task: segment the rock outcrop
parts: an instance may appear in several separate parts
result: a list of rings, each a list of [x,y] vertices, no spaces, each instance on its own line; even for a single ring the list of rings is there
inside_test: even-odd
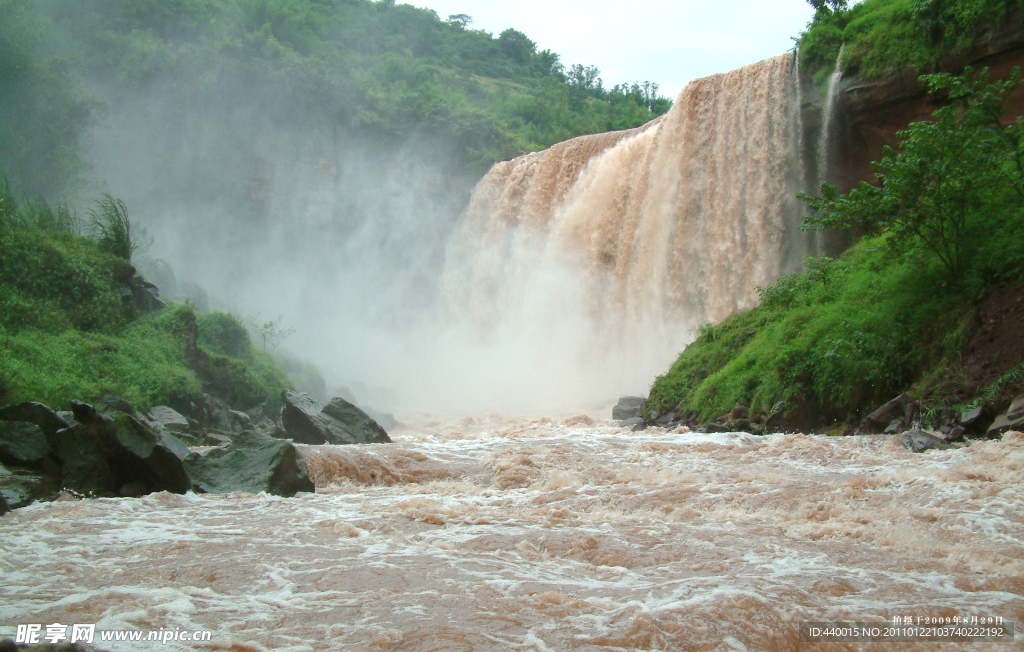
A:
[[[939,450],[951,448],[952,445],[943,439],[935,436],[922,430],[915,428],[904,433],[901,440],[904,447],[915,452],[920,453],[929,450]]]
[[[183,443],[164,429],[154,430],[132,415],[110,409],[99,410],[88,404],[75,402],[73,406],[74,417],[79,424],[54,433],[52,441],[62,465],[61,472],[63,486],[77,491],[101,493],[118,492],[125,486],[144,487],[143,493],[155,491],[186,492],[192,487],[182,461],[190,452]]]
[[[613,408],[611,417],[615,420],[623,421],[636,418],[643,418],[646,404],[646,398],[635,396],[625,396],[620,398],[617,404]]]
[[[184,461],[196,492],[204,493],[227,493],[234,492],[257,493],[264,492],[289,497],[299,492],[313,492],[315,488],[308,475],[304,462],[292,442],[274,438],[251,429],[239,435],[228,444],[210,451],[203,455],[192,453]]]
[[[911,66],[891,69],[879,78],[866,79],[854,73],[841,77],[834,136],[830,149],[832,153],[827,180],[837,185],[843,193],[862,181],[874,182],[874,171],[870,162],[880,160],[884,146],[895,147],[899,140],[897,133],[911,122],[928,119],[937,106],[918,79],[920,73]],[[1024,66],[1024,34],[1018,25],[1011,23],[991,31],[974,50],[940,62],[940,70],[958,73],[965,67],[989,68],[991,79],[1006,78],[1015,66]],[[805,83],[803,114],[806,144],[816,142],[824,104],[827,100]],[[1024,91],[1019,91],[1012,96],[1006,108],[1006,120],[1012,120],[1024,114]]]
[[[283,405],[281,415],[281,420],[284,432],[283,436],[304,444],[333,444],[338,445],[372,443],[391,443],[391,439],[383,428],[356,406],[339,397],[334,398],[325,406],[306,394],[285,390],[282,394]]]
[[[56,494],[60,486],[60,474],[51,442],[54,433],[68,426],[68,422],[42,403],[26,402],[0,407],[0,498],[4,502],[0,508],[15,509],[28,505],[35,500],[49,498]]]

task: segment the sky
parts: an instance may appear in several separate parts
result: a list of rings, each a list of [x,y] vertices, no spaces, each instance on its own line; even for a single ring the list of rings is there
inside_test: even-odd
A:
[[[597,65],[607,88],[619,83],[650,81],[660,84],[660,94],[674,98],[689,80],[724,72],[783,53],[793,47],[792,37],[797,36],[811,19],[814,11],[805,0],[734,0],[720,4],[715,0],[499,0],[405,0],[412,5],[434,9],[442,19],[454,14],[467,14],[473,17],[472,29],[483,29],[496,35],[511,26],[536,41],[540,50],[549,49],[561,55],[563,64]]]

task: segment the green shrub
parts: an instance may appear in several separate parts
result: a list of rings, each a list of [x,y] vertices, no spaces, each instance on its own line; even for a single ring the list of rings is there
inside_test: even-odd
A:
[[[227,313],[219,312],[210,313],[199,313],[196,318],[198,329],[198,342],[202,347],[211,352],[236,358],[247,358],[253,349],[247,329],[238,317]]]
[[[129,218],[127,208],[123,201],[114,198],[105,192],[97,202],[98,208],[90,212],[92,218],[91,225],[100,249],[112,255],[125,260],[130,260],[134,251],[138,248],[138,244],[133,237],[133,226]]]

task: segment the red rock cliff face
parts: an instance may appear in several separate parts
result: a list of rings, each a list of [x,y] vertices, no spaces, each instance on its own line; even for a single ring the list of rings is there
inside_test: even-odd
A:
[[[861,181],[875,181],[870,162],[880,159],[884,145],[895,147],[898,142],[897,133],[911,122],[927,119],[937,107],[918,80],[918,73],[911,67],[905,67],[875,79],[866,80],[855,75],[842,78],[839,86],[828,168],[825,179],[837,185],[840,191],[846,191]],[[1005,78],[1017,66],[1024,68],[1024,30],[1015,24],[1012,29],[1005,29],[994,32],[977,48],[966,55],[943,62],[941,69],[959,73],[968,64],[976,69],[988,67],[992,79]],[[818,142],[824,102],[823,92],[805,87],[803,117],[806,144]],[[1009,121],[1024,115],[1024,91],[1019,90],[1011,99],[1006,115]]]

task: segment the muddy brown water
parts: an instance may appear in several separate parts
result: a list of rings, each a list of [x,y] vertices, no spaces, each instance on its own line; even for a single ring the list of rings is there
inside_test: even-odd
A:
[[[553,421],[492,416],[445,424],[424,421],[385,446],[303,447],[318,492],[289,499],[263,495],[152,495],[139,499],[105,499],[37,504],[0,517],[0,633],[12,636],[17,623],[96,623],[98,629],[212,629],[215,638],[197,649],[242,650],[722,650],[963,649],[955,643],[800,644],[796,624],[802,621],[888,621],[894,616],[990,615],[1024,623],[1024,434],[947,451],[911,454],[890,437],[766,436],[652,431],[634,432],[582,415]],[[190,645],[172,642],[107,649],[185,649]],[[984,643],[970,649],[1021,649],[1021,644]]]

